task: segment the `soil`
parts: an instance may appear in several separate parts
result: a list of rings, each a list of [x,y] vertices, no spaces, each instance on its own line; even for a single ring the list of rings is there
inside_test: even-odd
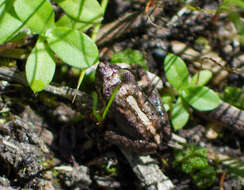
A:
[[[45,91],[35,94],[27,87],[17,83],[10,83],[4,80],[0,82],[0,166],[0,189],[147,189],[142,187],[127,160],[117,147],[104,140],[103,135],[105,126],[100,127],[91,111],[78,106],[65,98]],[[220,5],[221,1],[197,0],[193,2],[192,8],[199,8],[191,12],[182,1],[165,0],[164,2],[156,1],[150,6],[149,12],[145,13],[146,2],[141,0],[135,1],[114,0],[109,2],[101,30],[106,30],[106,23],[119,22],[122,17],[128,13],[135,12],[137,16],[129,20],[123,29],[97,43],[100,53],[100,60],[110,61],[112,53],[129,48],[139,50],[144,56],[148,63],[149,71],[161,77],[165,83],[165,86],[169,86],[165,78],[162,63],[167,53],[172,52],[177,54],[185,60],[192,75],[200,69],[199,64],[202,55],[209,56],[217,62],[221,59],[225,63],[225,67],[219,67],[215,70],[216,64],[211,61],[212,68],[209,69],[214,73],[213,80],[209,83],[209,87],[222,94],[225,86],[229,86],[243,88],[244,75],[239,72],[231,72],[229,68],[239,71],[244,61],[242,55],[243,45],[238,41],[236,28],[226,12],[218,15],[209,10],[216,10]],[[191,110],[191,119],[185,127],[175,133],[186,139],[189,145],[197,145],[231,157],[243,163],[243,136],[232,130],[230,126],[226,128],[210,121]],[[220,161],[208,158],[208,163],[216,169],[217,177],[213,184],[205,189],[244,190],[243,169],[239,174],[232,172]],[[186,174],[173,165],[174,158],[173,149],[168,147],[165,154],[168,160],[166,166],[161,169],[170,179],[178,190],[192,190],[199,189],[193,182],[193,174]],[[77,75],[74,80],[72,68],[67,66],[68,74],[62,74],[63,67],[58,64],[53,85],[76,87]],[[81,89],[89,93],[94,89],[89,80],[87,78]],[[34,36],[28,38],[22,48],[30,49],[36,40]],[[16,59],[18,70],[23,71],[25,60]],[[193,58],[186,57],[188,52],[177,51],[182,47],[182,43],[186,50],[193,52]],[[157,158],[162,166],[163,158]]]

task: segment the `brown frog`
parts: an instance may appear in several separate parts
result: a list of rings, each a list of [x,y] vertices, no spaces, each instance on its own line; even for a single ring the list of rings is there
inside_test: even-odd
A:
[[[152,96],[147,96],[138,85],[132,72],[127,69],[123,69],[116,65],[107,63],[99,63],[96,74],[96,87],[99,98],[99,102],[106,105],[116,87],[119,87],[109,111],[108,116],[116,123],[106,131],[105,138],[110,142],[123,148],[128,151],[137,152],[144,154],[147,153],[154,153],[158,150],[162,149],[166,147],[166,143],[170,138],[171,131],[167,115],[164,111],[159,99],[160,99],[159,95],[154,91],[156,90],[151,91]]]

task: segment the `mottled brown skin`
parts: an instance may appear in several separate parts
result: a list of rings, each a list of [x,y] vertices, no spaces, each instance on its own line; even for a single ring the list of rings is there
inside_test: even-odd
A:
[[[144,92],[138,86],[134,76],[129,70],[120,68],[119,66],[107,63],[99,63],[96,74],[96,87],[99,97],[99,101],[106,105],[112,94],[116,86],[120,86],[117,92],[109,111],[109,116],[116,124],[116,126],[109,127],[109,130],[105,134],[106,139],[113,144],[120,146],[129,151],[138,152],[143,154],[148,153],[153,153],[165,147],[165,144],[170,138],[171,133],[170,126],[167,115],[164,111],[159,99],[161,99],[154,90],[151,97],[146,96]],[[155,130],[155,132],[150,131],[139,115],[135,110],[128,102],[127,97],[129,96],[134,98],[139,108],[149,120]],[[155,136],[159,137],[161,138],[155,138]]]

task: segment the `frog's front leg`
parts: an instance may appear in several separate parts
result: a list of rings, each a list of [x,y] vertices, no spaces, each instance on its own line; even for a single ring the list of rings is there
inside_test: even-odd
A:
[[[112,144],[116,145],[126,150],[131,152],[135,152],[141,154],[148,154],[155,153],[158,149],[158,147],[156,143],[149,142],[144,140],[133,140],[125,136],[119,134],[115,132],[109,130],[105,132],[105,139]]]

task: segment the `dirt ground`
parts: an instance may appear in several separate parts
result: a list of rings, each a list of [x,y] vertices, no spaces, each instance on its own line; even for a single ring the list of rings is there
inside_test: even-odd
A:
[[[89,94],[94,88],[87,78],[81,89],[85,91],[78,96],[74,103],[66,96],[52,90],[48,90],[35,94],[19,81],[10,82],[1,75],[0,89],[0,189],[131,189],[148,189],[135,174],[131,163],[119,148],[106,141],[103,136],[106,126],[100,127],[92,113],[92,99]],[[238,31],[229,16],[229,12],[215,13],[222,1],[198,0],[192,1],[192,8],[185,6],[191,4],[173,0],[157,1],[150,5],[149,10],[145,12],[146,2],[141,0],[136,1],[110,0],[103,23],[97,41],[101,61],[109,61],[113,53],[129,48],[139,50],[147,61],[149,71],[159,76],[167,85],[163,69],[162,63],[167,53],[172,52],[184,59],[192,76],[203,67],[213,71],[213,79],[209,82],[209,87],[219,93],[223,93],[225,86],[238,87],[243,91],[244,77],[241,71],[244,61],[243,52],[243,46],[238,38]],[[186,140],[187,144],[205,147],[208,152],[208,163],[216,170],[216,178],[213,184],[205,189],[218,190],[239,190],[244,189],[243,151],[244,117],[243,112],[239,109],[229,112],[227,108],[220,114],[215,109],[210,113],[199,113],[191,110],[191,119],[184,128],[174,133]],[[176,190],[192,190],[199,189],[193,182],[193,174],[186,174],[173,165],[174,157],[174,149],[169,146],[162,155],[151,155],[153,159],[157,160],[157,166],[170,180]],[[64,90],[64,85],[75,89],[77,79],[72,78],[72,70],[69,66],[64,84],[61,68],[57,68],[54,81],[52,85]],[[23,71],[25,60],[17,60],[16,70]],[[202,57],[209,57],[217,62],[211,61],[207,64],[200,65]],[[229,163],[223,161],[223,157],[237,163],[235,167]],[[30,48],[35,41],[35,36],[28,38]],[[242,16],[244,10],[238,10]],[[230,114],[225,117],[225,112]],[[113,123],[108,121],[104,124]],[[225,66],[220,67],[218,63]],[[110,27],[111,22],[114,27]]]

